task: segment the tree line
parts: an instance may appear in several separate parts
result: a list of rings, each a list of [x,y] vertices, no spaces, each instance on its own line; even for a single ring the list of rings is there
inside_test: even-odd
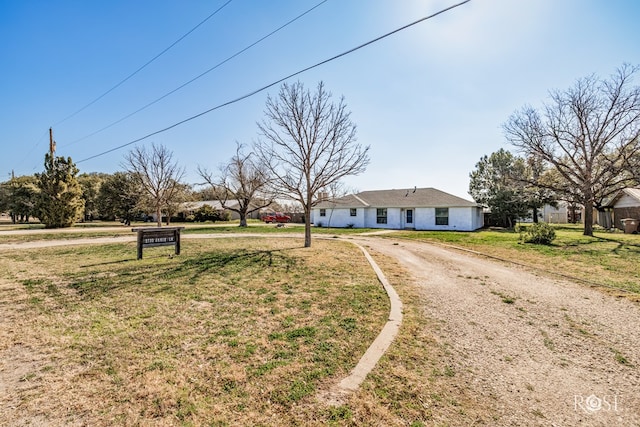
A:
[[[549,100],[539,109],[527,105],[513,113],[502,126],[506,140],[514,147],[516,154],[504,149],[482,157],[470,175],[469,193],[476,201],[490,207],[492,219],[505,226],[511,227],[517,218],[527,217],[533,211],[533,221],[537,221],[537,210],[546,204],[553,205],[559,201],[565,201],[571,206],[584,207],[584,235],[593,235],[593,209],[601,208],[605,202],[622,189],[640,185],[640,87],[633,82],[640,68],[636,66],[624,65],[609,77],[603,78],[593,75],[580,79],[570,89],[550,91]]]
[[[268,96],[265,109],[265,118],[257,124],[259,136],[249,152],[238,142],[235,155],[214,173],[204,166],[198,167],[198,173],[208,185],[208,189],[196,192],[184,181],[185,171],[174,158],[172,152],[162,145],[136,146],[123,158],[123,171],[112,174],[88,173],[81,174],[70,157],[56,157],[52,148],[45,156],[44,171],[31,176],[21,176],[0,184],[0,211],[9,212],[14,222],[25,221],[35,216],[49,228],[68,227],[80,219],[120,219],[129,222],[151,212],[155,214],[158,226],[162,226],[163,215],[168,219],[176,213],[181,202],[201,198],[220,200],[223,208],[239,213],[241,227],[247,226],[247,215],[270,205],[277,199],[284,198],[301,205],[305,221],[305,248],[311,245],[311,210],[319,202],[318,193],[328,188],[334,188],[345,176],[363,173],[369,161],[369,147],[356,142],[356,126],[352,121],[343,96],[335,102],[321,81],[314,90],[307,90],[302,83],[283,83],[276,97]]]

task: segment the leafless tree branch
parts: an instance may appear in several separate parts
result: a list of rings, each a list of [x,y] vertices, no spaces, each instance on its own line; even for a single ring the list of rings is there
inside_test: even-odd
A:
[[[311,246],[310,219],[311,208],[318,203],[316,195],[319,191],[336,183],[346,176],[361,174],[369,163],[368,147],[356,143],[356,125],[352,122],[343,97],[336,103],[331,103],[331,94],[325,90],[324,84],[320,82],[314,92],[305,90],[301,82],[290,84],[283,84],[276,98],[269,96],[267,100],[264,120],[258,124],[262,137],[254,145],[255,152],[271,177],[271,184],[280,192],[288,195],[303,206],[305,214],[305,247]]]
[[[567,187],[580,194],[580,202],[585,208],[585,235],[592,235],[593,207],[600,205],[603,200],[623,188],[637,183],[637,171],[640,161],[640,86],[632,86],[632,80],[640,68],[623,64],[609,79],[598,79],[595,75],[578,80],[573,87],[565,91],[555,91],[551,93],[550,102],[543,107],[543,115],[531,107],[526,107],[513,114],[503,126],[504,133],[510,143],[525,153],[537,156],[552,166],[563,179],[556,182],[558,193],[566,192]]]

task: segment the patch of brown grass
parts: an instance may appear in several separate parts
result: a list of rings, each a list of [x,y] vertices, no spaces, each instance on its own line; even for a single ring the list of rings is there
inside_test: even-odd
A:
[[[234,239],[183,242],[182,256],[170,257],[171,249],[157,247],[145,252],[145,260],[135,261],[135,243],[30,250],[0,254],[3,276],[0,309],[3,331],[0,335],[1,360],[0,384],[7,384],[6,390],[0,389],[1,418],[14,425],[40,421],[52,425],[325,425],[343,417],[315,399],[316,392],[347,375],[386,321],[389,301],[359,250],[343,241],[315,241],[312,249],[301,249],[299,242],[289,239]],[[25,354],[33,355],[32,363],[24,359]],[[19,379],[13,373],[22,368]]]

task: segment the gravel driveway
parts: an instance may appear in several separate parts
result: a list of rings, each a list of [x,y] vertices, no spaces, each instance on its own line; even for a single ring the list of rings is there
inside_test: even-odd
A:
[[[411,271],[424,297],[424,314],[441,326],[434,334],[449,351],[456,377],[469,387],[479,403],[495,415],[495,425],[514,426],[640,426],[640,377],[638,367],[640,360],[640,311],[638,305],[581,285],[538,275],[524,269],[430,244],[380,239],[361,239],[365,246],[395,258]]]

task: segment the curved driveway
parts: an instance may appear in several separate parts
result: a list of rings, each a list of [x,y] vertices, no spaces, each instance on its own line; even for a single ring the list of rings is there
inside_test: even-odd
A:
[[[495,425],[514,426],[544,425],[549,426],[639,426],[640,422],[640,313],[638,305],[571,282],[549,278],[520,268],[430,244],[369,238],[356,240],[368,247],[396,259],[409,270],[423,297],[424,314],[441,326],[433,332],[440,344],[450,352],[455,371],[468,386],[480,405],[484,405],[497,415]]]

